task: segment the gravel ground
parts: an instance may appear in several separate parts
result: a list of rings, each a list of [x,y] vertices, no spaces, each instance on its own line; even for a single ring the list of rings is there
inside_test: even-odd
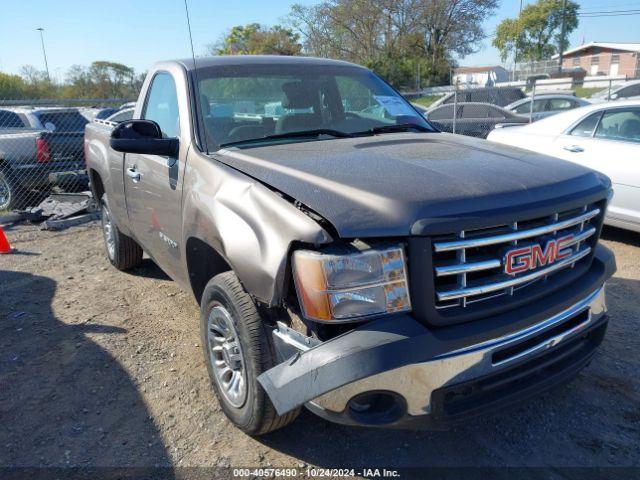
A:
[[[245,436],[226,420],[210,389],[199,342],[197,304],[149,260],[128,275],[112,269],[104,256],[100,229],[94,224],[57,233],[40,231],[32,226],[21,226],[6,232],[19,253],[0,257],[0,467],[191,466],[308,466],[337,467],[377,465],[391,467],[424,466],[543,466],[638,466],[640,455],[640,349],[637,322],[640,300],[640,235],[607,229],[604,242],[616,252],[619,271],[609,285],[610,325],[604,344],[592,363],[573,382],[501,414],[476,420],[447,432],[421,432],[360,429],[335,426],[305,412],[290,427],[258,439]]]

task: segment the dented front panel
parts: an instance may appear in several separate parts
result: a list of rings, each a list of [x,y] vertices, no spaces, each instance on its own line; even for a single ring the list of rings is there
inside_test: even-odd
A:
[[[283,289],[288,252],[293,242],[317,246],[331,241],[330,235],[316,222],[277,193],[269,189],[259,182],[221,163],[214,157],[209,157],[192,149],[187,162],[184,183],[183,206],[183,235],[182,248],[184,249],[190,237],[200,239],[216,250],[231,266],[248,292],[258,299],[270,305],[278,304]]]

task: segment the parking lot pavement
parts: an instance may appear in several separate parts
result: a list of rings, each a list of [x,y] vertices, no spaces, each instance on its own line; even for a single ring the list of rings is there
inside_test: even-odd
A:
[[[610,327],[603,345],[594,360],[573,382],[496,416],[474,420],[447,432],[417,432],[357,429],[329,424],[305,412],[290,427],[256,440],[237,431],[224,417],[209,387],[199,342],[197,304],[149,260],[129,275],[112,269],[104,257],[101,233],[95,224],[55,233],[24,226],[6,232],[18,253],[0,257],[0,466],[299,466],[306,465],[329,466],[625,466],[637,464],[640,452],[640,344],[637,325],[640,308],[640,235],[607,229],[604,242],[616,252],[619,271],[609,284]]]

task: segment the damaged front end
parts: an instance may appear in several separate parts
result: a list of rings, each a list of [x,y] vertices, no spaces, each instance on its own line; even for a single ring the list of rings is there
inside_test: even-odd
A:
[[[588,363],[603,338],[607,323],[604,284],[616,267],[609,250],[598,247],[589,273],[569,288],[551,294],[546,302],[539,302],[480,321],[437,328],[425,325],[406,312],[379,316],[324,341],[312,335],[306,335],[282,322],[273,330],[273,337],[281,362],[257,378],[280,415],[304,404],[313,412],[331,421],[352,425],[410,428],[439,428],[473,415],[497,409],[567,380]]]

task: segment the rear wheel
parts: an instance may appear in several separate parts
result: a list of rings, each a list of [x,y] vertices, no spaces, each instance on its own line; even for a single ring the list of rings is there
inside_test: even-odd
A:
[[[106,195],[103,195],[101,202],[101,219],[103,235],[108,259],[113,266],[122,271],[130,269],[139,265],[142,260],[143,254],[142,249],[135,240],[125,235],[118,229],[113,220]]]
[[[26,199],[26,193],[12,177],[11,173],[5,170],[0,169],[0,211],[5,210],[11,210],[21,208],[24,206]]]
[[[257,379],[259,375],[273,366],[275,356],[270,332],[251,298],[243,288],[234,272],[225,272],[214,277],[206,286],[201,302],[201,334],[206,363],[214,391],[225,414],[239,428],[249,435],[261,435],[285,426],[297,417],[299,408],[280,417]]]

